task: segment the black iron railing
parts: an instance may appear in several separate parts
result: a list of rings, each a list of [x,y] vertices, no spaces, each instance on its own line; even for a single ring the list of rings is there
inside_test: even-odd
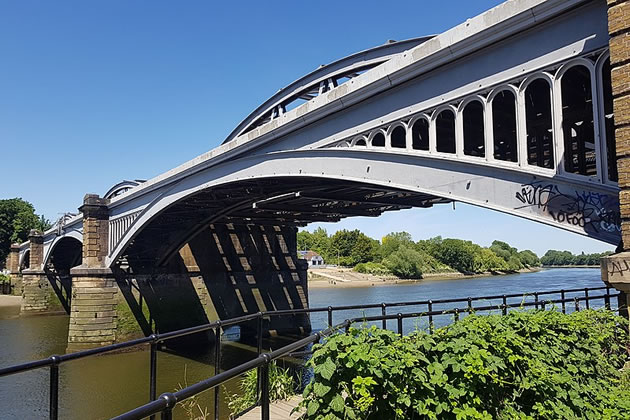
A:
[[[269,363],[282,357],[308,354],[308,351],[298,351],[339,330],[348,330],[355,322],[382,322],[382,327],[386,329],[388,320],[396,321],[398,334],[403,334],[403,320],[411,318],[427,317],[431,333],[434,329],[434,317],[449,315],[457,322],[462,314],[498,310],[505,315],[510,308],[528,308],[545,309],[550,305],[558,305],[562,312],[566,313],[568,309],[577,311],[581,310],[580,301],[588,310],[593,300],[603,301],[605,307],[611,310],[611,299],[619,294],[612,294],[609,287],[593,288],[556,290],[526,294],[509,294],[452,299],[443,299],[313,308],[261,312],[175,331],[151,335],[147,337],[88,350],[62,355],[55,355],[48,358],[0,369],[0,377],[46,367],[50,368],[49,399],[49,418],[58,419],[59,383],[59,369],[62,364],[74,360],[143,345],[150,345],[150,368],[149,403],[116,417],[117,420],[152,418],[161,412],[161,419],[172,419],[172,411],[177,403],[207,390],[214,389],[214,419],[219,420],[219,386],[251,369],[258,369],[259,401],[263,420],[269,420]],[[159,345],[170,340],[210,331],[215,334],[215,373],[212,377],[172,393],[164,393],[157,397],[157,358]],[[268,353],[263,353],[263,322],[264,318],[327,312],[328,328]],[[255,320],[257,325],[257,358],[220,373],[221,351],[221,329]],[[381,315],[352,317],[333,326],[333,313],[343,311],[376,309],[381,308]],[[399,308],[411,306],[426,306],[424,311],[388,313],[388,308]],[[497,300],[502,303],[474,306],[472,302]],[[462,307],[435,309],[438,305],[464,303]],[[559,295],[560,299],[543,299],[550,295]],[[522,298],[522,302],[508,302],[515,298]],[[591,293],[606,290],[603,294],[595,295]],[[533,297],[534,301],[526,301],[525,297]],[[566,296],[580,292],[580,296]]]

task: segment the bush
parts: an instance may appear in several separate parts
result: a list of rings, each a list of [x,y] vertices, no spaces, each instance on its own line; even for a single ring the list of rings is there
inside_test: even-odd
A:
[[[356,265],[352,270],[364,274],[379,275],[390,275],[392,274],[383,264],[371,262],[361,263]]]
[[[0,274],[0,283],[4,283],[5,282],[9,283],[10,281],[10,277],[1,273]]]
[[[317,345],[310,363],[314,371],[314,380],[305,388],[303,405],[307,411],[306,419],[527,419],[590,418],[625,419],[630,409],[630,387],[627,374],[620,371],[628,355],[627,321],[608,311],[587,310],[567,315],[554,311],[515,311],[505,316],[496,315],[484,316],[471,315],[456,323],[438,330],[432,335],[420,332],[402,338],[393,332],[372,328],[351,328],[348,334],[340,334],[330,337],[324,345]]]
[[[383,261],[383,263],[387,268],[391,272],[398,277],[412,279],[421,278],[422,276],[423,257],[421,253],[407,246],[401,245],[398,249]]]

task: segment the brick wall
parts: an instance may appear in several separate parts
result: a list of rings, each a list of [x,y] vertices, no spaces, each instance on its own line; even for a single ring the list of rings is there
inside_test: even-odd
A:
[[[620,211],[622,219],[622,237],[625,251],[630,249],[630,0],[608,0],[608,24],[610,36],[610,52],[612,87],[614,102],[615,128],[617,163],[619,175],[620,197]]]

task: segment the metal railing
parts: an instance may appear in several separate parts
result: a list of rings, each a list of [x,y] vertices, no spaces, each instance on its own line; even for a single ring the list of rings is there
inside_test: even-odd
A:
[[[151,335],[147,337],[64,355],[54,355],[46,359],[21,364],[0,369],[1,377],[46,367],[50,368],[49,397],[49,418],[55,420],[59,417],[59,369],[63,363],[92,356],[143,345],[150,345],[149,394],[149,403],[116,417],[117,420],[141,419],[147,417],[154,418],[155,414],[161,413],[161,419],[172,420],[172,411],[177,403],[207,390],[214,389],[214,419],[219,420],[219,386],[251,369],[258,369],[258,394],[263,420],[269,420],[269,363],[285,356],[296,356],[310,353],[300,350],[341,329],[348,330],[353,323],[382,321],[382,327],[386,329],[388,320],[396,321],[397,332],[403,335],[403,319],[427,317],[429,324],[429,332],[434,332],[434,317],[451,314],[454,321],[459,321],[461,314],[500,310],[504,316],[510,308],[532,307],[545,310],[548,305],[558,304],[564,314],[568,308],[577,311],[581,309],[580,302],[584,302],[585,308],[589,309],[593,300],[603,300],[605,308],[611,309],[611,299],[619,294],[610,294],[610,287],[568,289],[521,294],[508,294],[450,299],[443,299],[313,308],[261,312],[175,331]],[[157,397],[157,358],[159,345],[170,340],[210,331],[215,335],[214,376],[173,393],[164,393]],[[263,353],[263,322],[265,318],[327,312],[328,328],[268,353]],[[257,357],[220,373],[221,353],[221,329],[255,320],[257,327]],[[374,309],[381,308],[381,315],[349,318],[333,326],[333,313],[341,311]],[[386,309],[426,305],[426,311],[388,314]],[[435,309],[435,305],[465,303],[462,308]],[[483,300],[500,300],[500,303],[474,307],[473,303]],[[560,299],[541,299],[547,295],[560,295]],[[523,298],[522,302],[510,303],[507,299]],[[603,290],[604,294],[594,295],[590,293]],[[566,297],[572,293],[583,293],[583,295]],[[525,301],[526,296],[533,297],[534,301]]]

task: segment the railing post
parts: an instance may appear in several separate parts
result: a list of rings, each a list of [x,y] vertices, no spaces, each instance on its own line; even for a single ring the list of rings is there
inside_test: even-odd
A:
[[[504,316],[507,315],[507,296],[504,294],[502,298],[502,313]]]
[[[433,304],[432,300],[429,300],[428,303],[428,307],[429,317],[428,315],[429,321],[429,330],[431,334],[434,332],[433,317],[432,313],[433,311]]]
[[[468,302],[468,308],[467,310],[469,314],[472,314],[473,312],[472,302],[472,298],[470,297],[467,298]]]
[[[154,401],[157,396],[157,390],[156,386],[157,378],[157,336],[153,333],[150,337],[153,339],[150,345],[150,382],[149,401]],[[154,420],[156,415],[151,415],[149,420]]]
[[[535,301],[535,309],[538,310],[539,308],[539,299],[538,292],[536,292],[534,293]]]
[[[397,315],[398,321],[398,332],[402,337],[403,333],[403,318],[402,313],[398,313]]]
[[[574,297],[575,309],[576,313],[578,311],[580,311],[579,301],[578,297]]]
[[[171,420],[173,419],[173,415],[172,411],[177,401],[175,396],[171,393],[165,393],[160,396],[160,398],[165,400],[166,402],[166,406],[162,412],[161,415],[161,419],[164,420]]]
[[[221,323],[219,320],[215,329],[215,357],[214,364],[215,370],[214,375],[217,375],[220,371],[221,349]],[[216,386],[214,389],[214,414],[215,420],[219,420],[219,397],[220,387]]]
[[[610,287],[607,286],[606,289],[606,293],[604,298],[605,306],[606,309],[609,310],[611,309],[610,300]]]
[[[262,353],[262,339],[263,319],[262,312],[258,312],[257,325],[257,354],[259,357]],[[257,375],[256,394],[258,397],[259,393],[261,384],[261,369],[257,367]]]
[[[382,316],[385,317],[386,315],[386,303],[382,303],[381,306],[382,312]],[[388,320],[384,319],[382,321],[382,327],[385,331],[387,328],[387,321]]]
[[[589,296],[589,289],[587,288],[584,289],[585,297],[585,301],[586,309],[590,309]]]
[[[565,295],[565,291],[563,288],[561,291],[562,309],[562,313],[565,314],[566,314],[566,308]]]
[[[454,320],[455,322],[459,321],[459,310],[460,309],[456,308],[454,310]]]
[[[331,327],[333,326],[333,310],[332,306],[328,306],[327,311],[328,309],[328,326]]]
[[[261,394],[261,404],[262,420],[270,420],[269,399],[269,356],[265,354],[265,361],[264,365],[260,368],[261,378],[261,387],[262,385]]]
[[[52,362],[50,366],[50,373],[49,396],[49,418],[52,420],[58,420],[58,396],[59,374],[59,365],[60,361],[59,356],[54,355],[50,358]]]

